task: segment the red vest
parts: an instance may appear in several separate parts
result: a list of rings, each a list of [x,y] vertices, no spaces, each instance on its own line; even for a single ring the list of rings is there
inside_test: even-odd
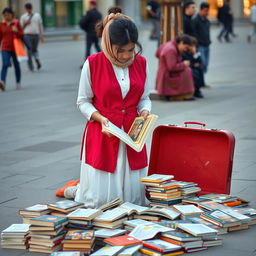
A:
[[[119,128],[124,127],[125,132],[127,133],[135,117],[138,116],[137,107],[144,91],[144,87],[146,78],[146,61],[142,56],[137,55],[133,63],[129,68],[130,89],[125,98],[123,100],[121,89],[116,77],[111,63],[105,56],[103,52],[101,52],[88,57],[92,86],[93,96],[92,103],[99,112]],[[87,122],[82,142],[81,155],[83,152],[84,139],[86,135],[85,152],[85,162],[98,170],[114,173],[116,168],[119,145],[119,139],[115,137],[109,137],[102,133],[102,128],[100,123],[96,122]],[[144,168],[147,166],[147,155],[145,145],[142,151],[138,153],[128,146],[126,146],[129,165],[132,171]]]

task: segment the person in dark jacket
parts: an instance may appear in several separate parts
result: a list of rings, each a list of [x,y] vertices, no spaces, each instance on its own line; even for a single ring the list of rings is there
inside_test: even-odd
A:
[[[160,36],[160,5],[157,0],[153,0],[148,2],[147,7],[148,16],[152,23],[152,28],[150,38],[152,40],[158,40]]]
[[[198,53],[196,49],[197,45],[197,41],[193,36],[192,39],[193,44],[190,46],[189,46],[188,50],[183,52],[183,60],[186,60],[190,62],[190,67],[192,70],[192,72],[194,83],[195,88],[194,97],[198,98],[202,98],[204,97],[200,89],[203,87],[205,87],[204,76],[203,69],[202,71],[201,64],[201,58],[200,53]]]
[[[219,21],[222,25],[223,26],[217,38],[221,42],[223,35],[226,42],[230,42],[230,40],[229,36],[232,31],[232,28],[233,18],[230,6],[230,0],[225,0],[224,4],[219,10],[218,15],[218,19]]]
[[[200,6],[200,10],[196,17],[193,19],[193,23],[195,31],[195,36],[198,42],[198,51],[200,52],[202,63],[202,68],[205,74],[207,71],[209,60],[210,47],[211,42],[210,37],[210,23],[207,17],[209,13],[209,4],[205,2],[202,2]]]
[[[85,31],[86,33],[86,50],[85,59],[87,59],[89,55],[90,57],[91,46],[94,44],[95,47],[98,53],[99,51],[100,53],[101,49],[99,45],[99,40],[97,36],[96,37],[95,25],[102,19],[102,15],[101,14],[97,9],[97,5],[96,1],[90,1],[89,4],[89,10],[81,19],[79,23],[81,29]]]
[[[191,36],[195,36],[194,27],[193,28],[192,18],[194,15],[196,11],[196,6],[194,1],[189,1],[184,4],[183,23],[183,33]]]

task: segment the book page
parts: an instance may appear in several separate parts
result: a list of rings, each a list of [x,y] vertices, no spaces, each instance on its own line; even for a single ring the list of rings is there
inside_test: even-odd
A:
[[[126,209],[128,214],[132,214],[130,213],[135,212],[139,214],[144,211],[150,209],[147,207],[145,207],[130,203],[131,202],[126,202],[122,204],[119,207]]]
[[[127,215],[127,209],[123,209],[123,208],[118,207],[116,208],[112,209],[114,210],[109,210],[100,215],[93,220],[96,221],[110,221],[108,222],[114,221],[114,220],[126,215]]]

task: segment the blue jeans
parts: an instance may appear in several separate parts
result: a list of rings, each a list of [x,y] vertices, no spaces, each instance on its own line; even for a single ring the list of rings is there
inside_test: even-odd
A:
[[[209,62],[209,55],[210,51],[209,46],[198,46],[198,51],[200,52],[202,64],[202,69],[205,74],[207,71],[208,66]]]
[[[1,82],[2,80],[5,84],[6,83],[6,79],[8,67],[12,66],[10,60],[12,56],[13,63],[15,70],[16,83],[20,83],[21,79],[21,71],[19,63],[16,56],[15,52],[11,51],[2,50],[2,63],[1,78]]]

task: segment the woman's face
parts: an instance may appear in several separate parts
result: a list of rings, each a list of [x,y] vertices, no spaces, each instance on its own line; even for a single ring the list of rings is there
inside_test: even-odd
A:
[[[115,55],[115,56],[120,63],[125,63],[131,59],[133,58],[134,54],[135,44],[131,42],[126,45],[122,46],[116,45],[112,45],[113,51]]]
[[[189,47],[189,45],[185,44],[181,41],[178,45],[177,44],[178,49],[181,53],[185,51],[188,51]]]

